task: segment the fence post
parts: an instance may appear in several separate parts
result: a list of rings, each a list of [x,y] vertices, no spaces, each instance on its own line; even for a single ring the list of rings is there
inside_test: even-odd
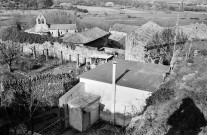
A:
[[[33,50],[33,58],[36,59],[36,49],[34,45]]]
[[[63,66],[63,54],[61,50],[61,63]]]
[[[71,62],[72,61],[71,58],[71,53],[69,56],[69,61]]]
[[[49,54],[48,49],[46,49],[46,61],[48,61],[48,56]]]
[[[79,54],[77,54],[76,63],[77,64],[76,67],[79,68]]]

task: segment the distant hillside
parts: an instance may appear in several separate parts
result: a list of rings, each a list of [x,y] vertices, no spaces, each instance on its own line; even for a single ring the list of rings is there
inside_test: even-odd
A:
[[[119,4],[124,5],[133,3],[138,2],[142,2],[146,3],[154,1],[158,2],[173,3],[179,3],[183,1],[185,3],[199,3],[197,4],[203,3],[207,3],[207,1],[205,0],[54,0],[54,3],[65,3],[63,2],[68,3],[68,2],[71,3],[82,3],[84,1],[88,3],[105,3],[111,1],[109,2],[114,2],[115,4]]]

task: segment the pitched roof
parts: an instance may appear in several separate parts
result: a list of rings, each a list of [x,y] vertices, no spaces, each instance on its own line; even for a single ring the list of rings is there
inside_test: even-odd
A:
[[[158,89],[161,84],[163,81],[163,74],[169,71],[169,67],[167,66],[155,64],[145,63],[133,61],[121,60],[117,60],[116,79],[116,84],[121,86],[143,90],[152,92]],[[112,83],[112,62],[108,62],[108,63],[101,65],[94,69],[84,73],[78,76],[78,77],[107,83]]]
[[[63,29],[72,30],[76,30],[77,29],[76,24],[51,24],[49,29],[52,30],[60,29],[65,30]]]
[[[68,33],[62,38],[64,42],[71,42],[76,44],[80,44],[89,42],[89,39],[81,34],[82,33]]]
[[[134,30],[139,28],[140,26],[129,25],[125,24],[114,24],[110,30],[111,32],[111,30],[115,31],[128,33],[133,31]]]
[[[81,34],[88,38],[90,43],[92,41],[93,41],[100,38],[105,36],[109,34],[109,33],[97,27],[95,27],[91,29],[83,32]]]
[[[109,39],[116,41],[118,41],[118,42],[123,39],[125,38],[125,36],[116,34],[111,34],[109,37]]]
[[[136,36],[134,37],[139,41],[145,43],[147,43],[153,36],[155,34],[158,32],[158,33],[162,31],[164,28],[151,21],[147,22],[147,23],[143,25],[139,28],[133,31],[132,34]]]
[[[182,30],[185,35],[187,35],[188,39],[197,39],[202,40],[207,39],[207,25],[202,23],[203,24],[201,24],[195,23],[197,24],[192,24],[184,26],[182,26],[178,27]]]
[[[96,40],[105,36],[109,34],[109,33],[97,27],[95,27],[91,29],[80,33],[76,33],[72,34],[69,33],[64,36],[63,39],[64,42],[70,42],[80,44],[85,44]]]

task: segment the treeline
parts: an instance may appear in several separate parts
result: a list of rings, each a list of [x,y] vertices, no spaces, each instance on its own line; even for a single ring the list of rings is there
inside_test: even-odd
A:
[[[42,44],[47,41],[52,42],[57,42],[62,43],[62,39],[61,39],[57,37],[52,37],[49,33],[46,35],[41,35],[29,33],[24,32],[19,30],[17,27],[13,26],[14,27],[9,27],[5,29],[0,32],[0,39],[4,40],[2,41],[7,41],[9,40],[15,42],[24,43],[28,43],[32,44],[33,43],[37,43]]]
[[[2,8],[9,10],[15,9],[30,10],[40,9],[47,8],[51,7],[53,4],[53,0],[1,0],[1,4]]]

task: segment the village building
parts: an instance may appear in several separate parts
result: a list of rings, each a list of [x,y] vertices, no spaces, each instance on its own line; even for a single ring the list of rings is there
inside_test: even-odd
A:
[[[114,7],[114,3],[112,2],[106,2],[105,5],[107,7]]]
[[[42,35],[45,35],[50,34],[54,37],[59,37],[65,35],[67,33],[75,33],[77,31],[76,24],[47,24],[47,20],[46,19],[42,13],[40,13],[36,19],[36,24],[33,28],[26,30],[25,31],[25,32],[30,33]]]
[[[78,33],[71,33],[73,34],[69,33],[67,34],[62,38],[63,40],[63,42],[68,43],[73,43],[75,45],[85,46],[90,47],[97,48],[97,49],[107,46],[108,41],[109,33],[97,27],[94,27],[94,28]]]
[[[139,62],[133,61],[122,60],[118,60],[115,62],[109,62],[99,66],[94,69],[84,73],[78,76],[80,82],[68,92],[59,99],[59,105],[62,107],[69,105],[72,100],[77,98],[81,95],[86,93],[92,95],[100,96],[100,118],[104,120],[112,120],[116,118],[115,114],[121,114],[125,116],[132,116],[142,111],[145,104],[145,100],[154,92],[159,89],[160,85],[162,84],[165,79],[166,73],[170,71],[168,66],[153,64]],[[103,113],[108,113],[110,117],[104,117]],[[120,126],[124,123],[119,123]],[[69,113],[65,115],[70,115]]]
[[[156,33],[161,33],[164,28],[158,25],[153,22],[150,21],[148,22],[140,27],[141,28],[136,29],[130,33],[126,35],[125,50],[125,60],[130,60],[142,62],[145,62],[145,55],[146,49],[144,48],[148,45],[147,44],[152,38]]]
[[[153,37],[156,33],[161,33],[165,28],[174,29],[177,27],[162,27],[158,25],[153,22],[150,21],[143,25],[139,28],[127,34],[125,44],[125,60],[130,60],[144,62],[148,62],[147,58],[145,58],[147,53],[146,48],[146,47],[149,42]],[[183,26],[179,26],[178,29],[179,32],[183,32],[184,35],[188,37],[186,38],[190,41],[197,40],[207,40],[207,25],[202,23],[201,24],[195,23],[197,24],[192,24]]]
[[[129,33],[135,30],[136,28],[137,30],[140,26],[129,25],[125,24],[117,24],[119,23],[115,24],[111,27],[110,26],[109,32],[112,34],[122,35],[125,36]]]
[[[109,36],[109,45],[110,43],[111,47],[116,48],[125,49],[125,41],[126,35],[134,30],[139,28],[139,26],[130,25],[124,24],[114,24],[111,28],[110,26],[109,32],[112,34]]]
[[[187,36],[188,40],[207,40],[207,25],[203,23],[194,23],[196,24],[192,24],[183,26],[179,26],[179,30],[181,31]]]

